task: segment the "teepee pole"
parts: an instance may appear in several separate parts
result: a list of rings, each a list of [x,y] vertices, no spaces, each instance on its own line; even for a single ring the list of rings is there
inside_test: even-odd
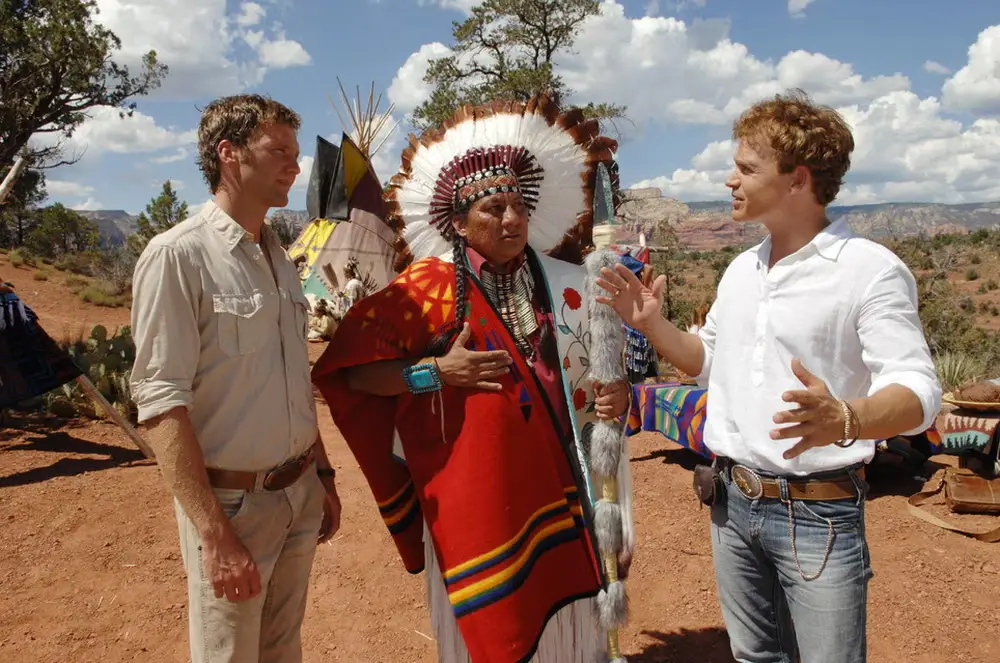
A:
[[[126,418],[103,396],[86,375],[81,374],[75,380],[88,397],[99,403],[109,416],[128,436],[146,457],[151,459],[155,458],[153,451]]]

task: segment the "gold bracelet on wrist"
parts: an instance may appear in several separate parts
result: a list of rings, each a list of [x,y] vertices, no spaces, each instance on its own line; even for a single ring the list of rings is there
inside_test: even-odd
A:
[[[852,406],[845,400],[841,400],[840,403],[844,418],[844,430],[842,439],[834,443],[841,448],[847,448],[853,445],[860,437],[860,419]]]

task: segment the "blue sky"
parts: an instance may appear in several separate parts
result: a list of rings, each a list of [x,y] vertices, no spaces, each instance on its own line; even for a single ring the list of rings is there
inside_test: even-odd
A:
[[[577,42],[577,53],[559,63],[580,101],[613,101],[631,108],[619,152],[623,185],[658,186],[665,194],[685,200],[722,199],[732,151],[728,138],[733,116],[754,100],[795,84],[842,111],[855,130],[858,147],[841,203],[926,200],[949,202],[1000,200],[1000,15],[991,0],[956,0],[947,4],[925,0],[683,0],[604,0],[601,16],[588,20]],[[190,204],[202,203],[208,196],[194,162],[193,142],[199,107],[215,96],[247,90],[266,93],[296,109],[305,120],[299,137],[307,170],[317,134],[338,138],[341,127],[329,99],[339,102],[337,76],[351,90],[372,84],[397,106],[401,126],[375,161],[380,177],[386,180],[397,165],[407,127],[404,115],[427,93],[420,80],[428,58],[442,54],[451,43],[451,21],[462,19],[471,0],[369,0],[307,3],[293,0],[159,0],[99,0],[101,19],[123,39],[122,62],[134,62],[143,51],[153,47],[173,71],[161,91],[139,101],[139,114],[124,123],[112,112],[95,112],[67,147],[85,153],[79,164],[49,172],[50,200],[81,208],[140,211],[167,178],[174,181]],[[289,207],[304,209],[305,171],[293,192]]]

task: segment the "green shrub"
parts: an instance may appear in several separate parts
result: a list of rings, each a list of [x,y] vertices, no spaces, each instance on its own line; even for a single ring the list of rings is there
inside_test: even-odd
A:
[[[984,362],[980,358],[966,354],[947,352],[934,358],[935,367],[942,387],[945,391],[951,391],[960,385],[980,378],[985,372]]]
[[[986,283],[987,290],[992,291],[997,289],[1000,285],[995,279],[989,279]]]
[[[965,277],[967,281],[974,281],[978,279],[980,275],[978,271],[974,268],[969,268],[965,273]]]
[[[102,287],[102,281],[85,287],[78,293],[81,299],[85,302],[104,307],[109,307],[113,308],[127,306],[130,301],[130,295],[123,293],[119,293],[109,292],[107,287]]]
[[[82,254],[67,253],[59,257],[54,263],[56,268],[62,271],[67,271],[77,275],[93,276],[92,262],[90,258]]]
[[[88,286],[90,282],[88,279],[75,275],[71,275],[66,277],[64,284],[69,289],[72,294],[79,294],[84,288]]]
[[[33,279],[36,281],[47,281],[50,275],[48,270],[36,270],[33,275]]]
[[[8,254],[8,260],[13,267],[30,266],[35,266],[35,260],[31,253],[22,248],[13,250]]]
[[[982,260],[980,255],[978,253],[974,253],[969,257],[970,264],[976,265],[980,264]]]

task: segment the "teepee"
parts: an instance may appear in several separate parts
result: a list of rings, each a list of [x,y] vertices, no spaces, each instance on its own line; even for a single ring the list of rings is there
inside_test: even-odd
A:
[[[343,126],[342,138],[339,147],[319,135],[307,193],[307,210],[311,220],[288,251],[290,258],[304,263],[300,272],[305,293],[310,300],[326,299],[336,312],[343,300],[340,294],[348,279],[344,269],[350,264],[355,266],[368,294],[387,285],[396,274],[393,268],[395,234],[385,223],[385,212],[381,183],[370,162],[398,125],[392,118],[393,104],[381,111],[382,94],[376,96],[373,82],[363,107],[359,88],[352,102],[338,79],[345,114],[333,103],[334,108]]]

